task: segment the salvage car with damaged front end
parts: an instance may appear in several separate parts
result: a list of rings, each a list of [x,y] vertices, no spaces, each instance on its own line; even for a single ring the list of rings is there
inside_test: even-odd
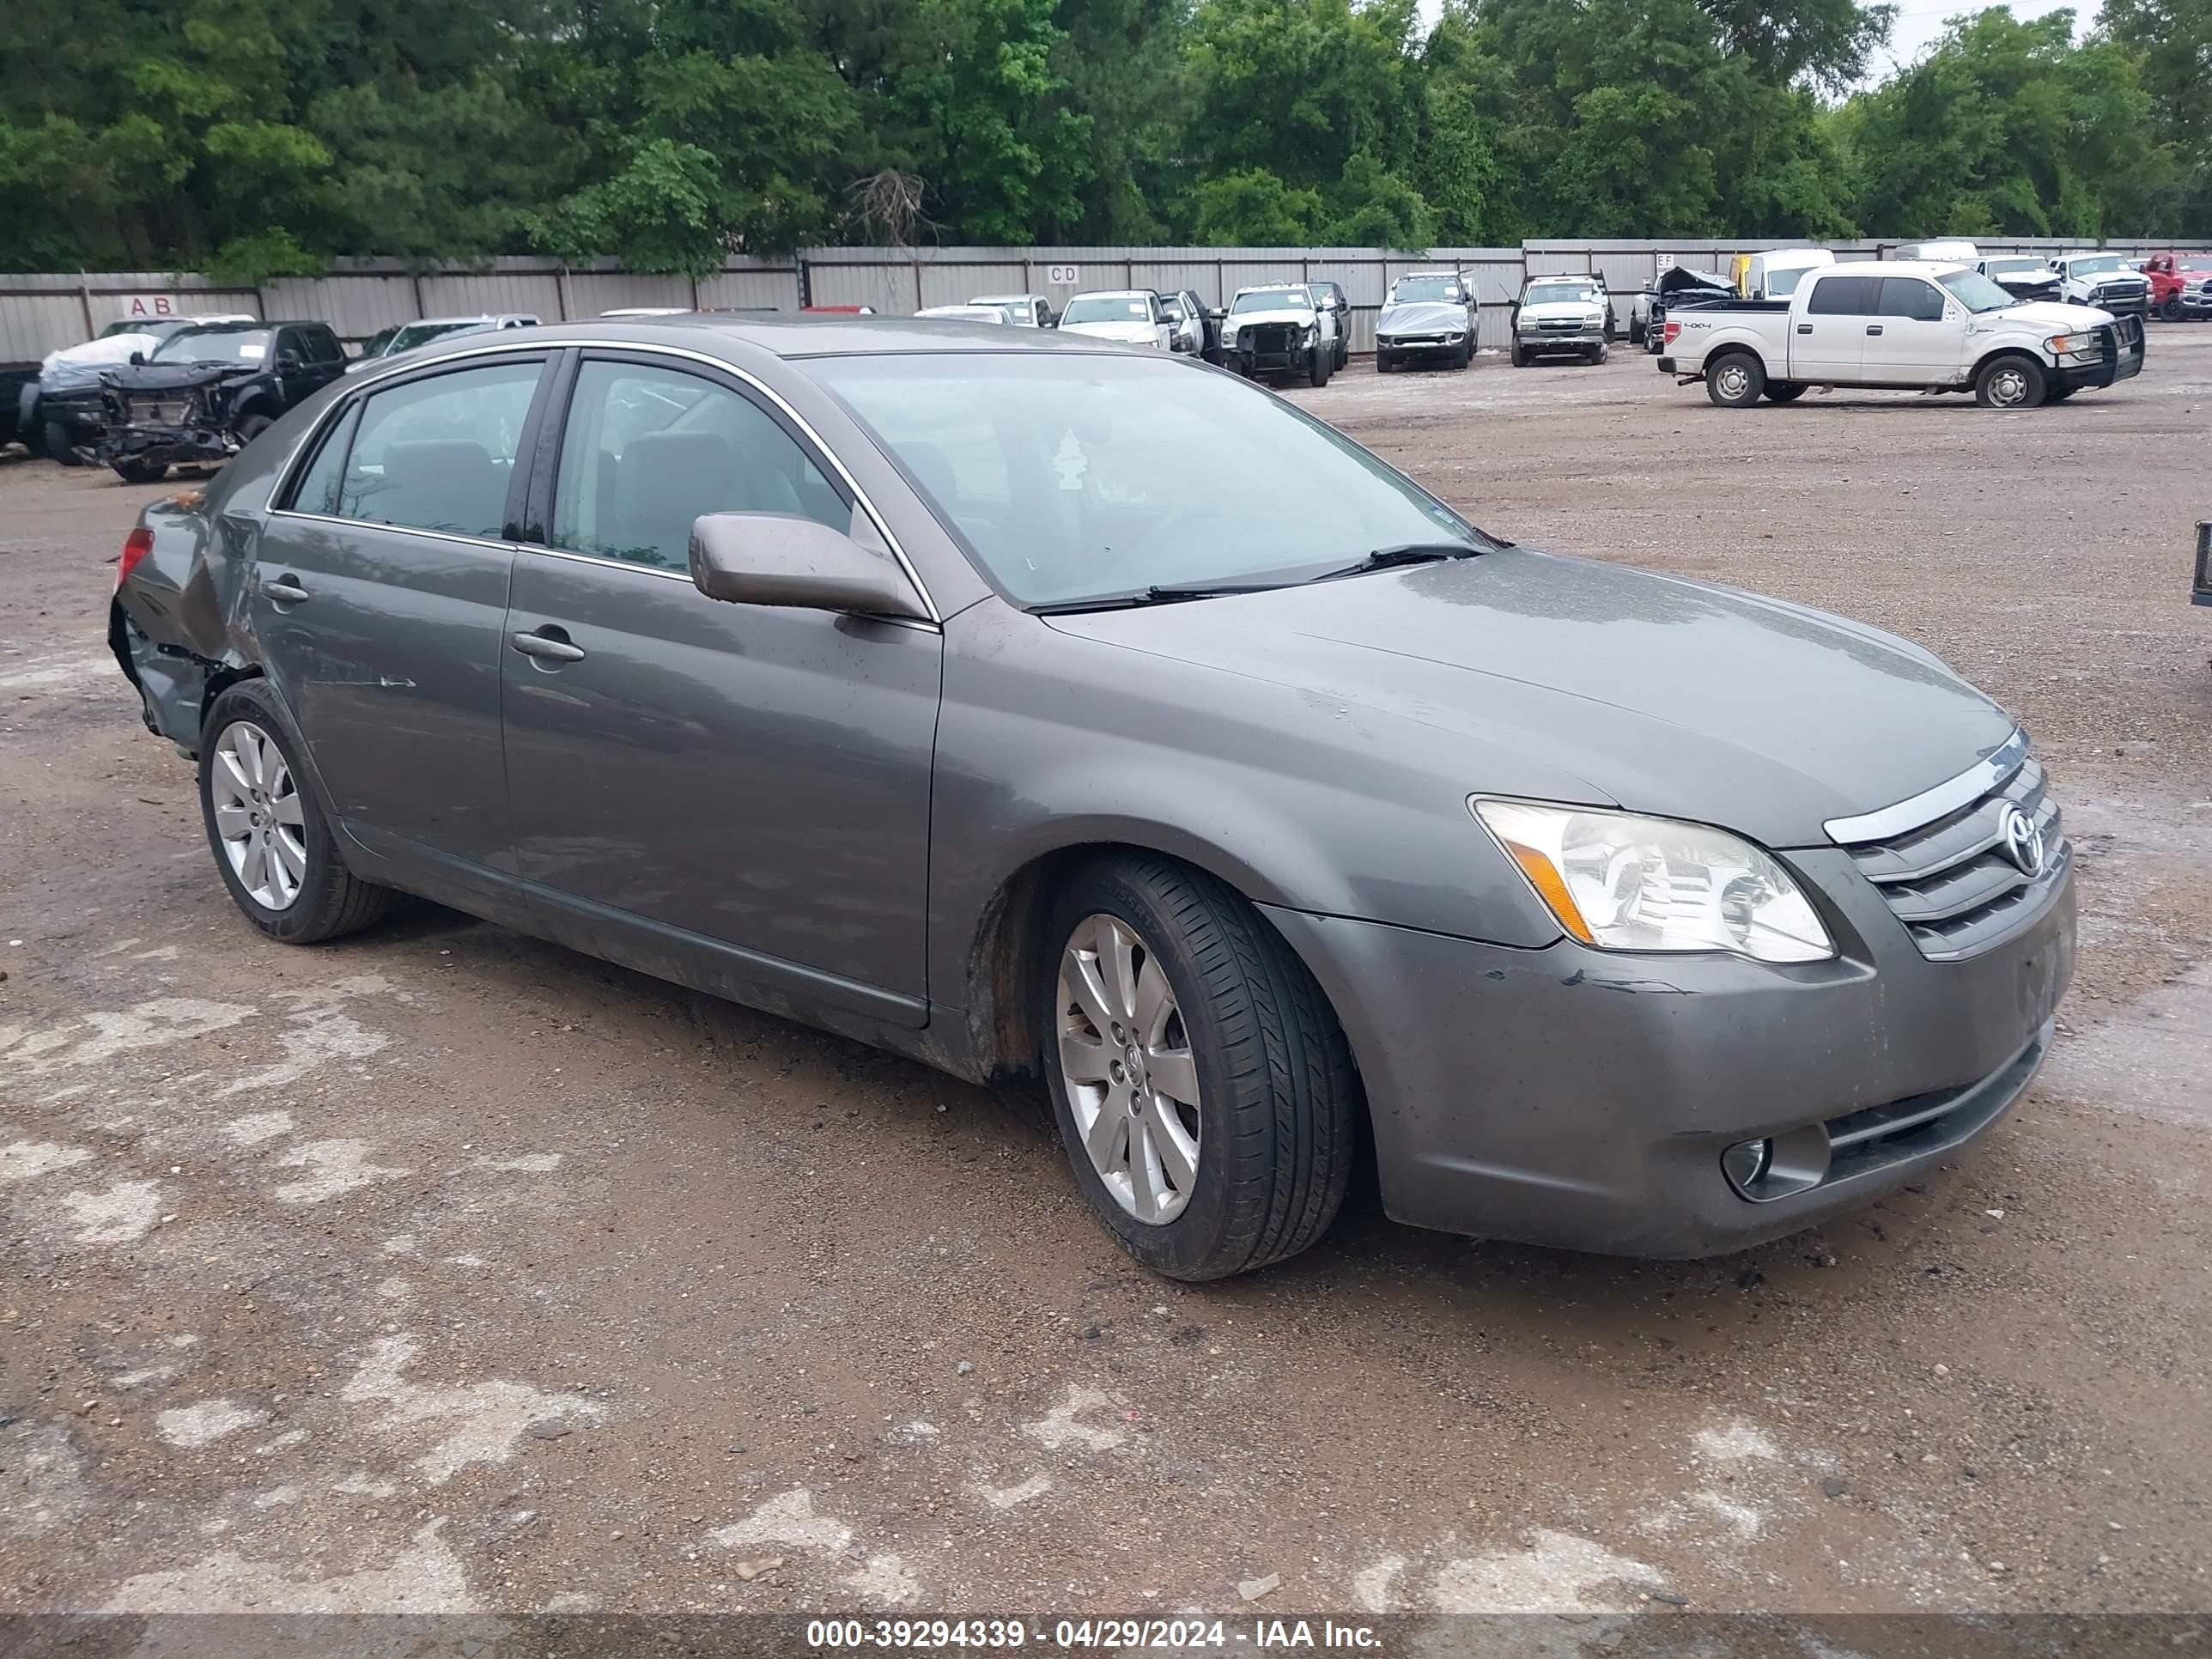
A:
[[[1278,1261],[1318,1239],[1368,1160],[1391,1216],[1457,1232],[1649,1256],[1711,1255],[1810,1225],[1936,1170],[2002,1119],[2042,1062],[2075,956],[2072,860],[2043,770],[2008,714],[1921,647],[1862,623],[1716,586],[1512,546],[1287,400],[1200,363],[1055,331],[688,316],[443,341],[286,416],[197,495],[150,504],[122,551],[111,636],[151,729],[196,759],[207,845],[237,908],[268,939],[302,945],[364,928],[410,892],[686,985],[892,1048],[965,1079],[1042,1088],[1084,1199],[1127,1249],[1164,1274],[1202,1280]]]
[[[100,374],[107,420],[94,456],[130,483],[159,482],[173,465],[226,461],[294,405],[343,376],[347,364],[342,345],[325,324],[303,322],[249,322],[198,326],[180,331],[162,342],[150,356]]]

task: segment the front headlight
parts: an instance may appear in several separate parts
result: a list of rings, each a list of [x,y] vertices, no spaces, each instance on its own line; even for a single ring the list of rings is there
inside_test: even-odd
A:
[[[1469,808],[1523,874],[1564,930],[1583,944],[1616,951],[1723,951],[1770,963],[1802,963],[1832,958],[1837,951],[1822,923],[1788,873],[1765,852],[1724,831],[1688,823],[1582,808],[1471,797]]]
[[[1309,323],[1304,326],[1300,337],[1302,343],[1310,345],[1317,337],[1317,324]]]
[[[2052,337],[2045,341],[2046,348],[2054,354],[2062,355],[2094,352],[2099,349],[2098,343],[2092,335],[2077,333]]]

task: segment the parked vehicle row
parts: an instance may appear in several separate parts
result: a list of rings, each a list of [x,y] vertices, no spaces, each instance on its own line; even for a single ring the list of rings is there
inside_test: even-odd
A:
[[[1508,1240],[1657,1256],[1711,1255],[1817,1224],[1931,1172],[2002,1121],[2043,1062],[2075,957],[2075,888],[2058,806],[2013,718],[1923,648],[1865,625],[1707,584],[1514,547],[1283,398],[1103,341],[935,324],[684,318],[449,337],[313,395],[199,491],[149,503],[119,557],[109,638],[149,730],[194,760],[212,871],[265,940],[305,945],[372,925],[405,892],[985,1080],[1048,1093],[1076,1185],[1113,1237],[1160,1273],[1208,1280],[1296,1255],[1328,1229],[1362,1163],[1399,1220]],[[1785,319],[1838,278],[1823,271],[1762,317]],[[1282,289],[1229,319],[1296,308]]]

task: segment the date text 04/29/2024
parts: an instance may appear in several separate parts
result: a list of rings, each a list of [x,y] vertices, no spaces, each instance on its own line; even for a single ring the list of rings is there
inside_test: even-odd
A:
[[[1374,1650],[1381,1646],[1380,1636],[1370,1626],[1293,1618],[1259,1619],[1244,1623],[1201,1618],[1172,1619],[1061,1619],[1048,1624],[1016,1618],[897,1620],[831,1619],[809,1621],[805,1632],[807,1647],[825,1650],[902,1650],[1016,1649],[1036,1644],[1066,1650],[1144,1649],[1187,1650],[1328,1649],[1340,1650]]]

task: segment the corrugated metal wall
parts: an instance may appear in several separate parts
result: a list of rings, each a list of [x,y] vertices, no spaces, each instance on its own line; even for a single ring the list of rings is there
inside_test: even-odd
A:
[[[418,317],[501,312],[533,313],[547,322],[586,319],[609,309],[646,306],[794,311],[803,304],[866,307],[891,316],[990,293],[1042,292],[1058,307],[1083,289],[1149,287],[1165,292],[1193,289],[1207,305],[1224,304],[1238,287],[1314,279],[1340,283],[1351,301],[1352,350],[1372,350],[1375,318],[1391,278],[1410,269],[1455,266],[1468,273],[1480,300],[1479,343],[1497,349],[1506,345],[1510,304],[1527,276],[1601,271],[1616,293],[1633,292],[1672,263],[1725,271],[1735,253],[1807,244],[1769,238],[1741,240],[1572,239],[1529,241],[1516,248],[1436,248],[1422,253],[1365,248],[1056,247],[823,248],[801,250],[792,260],[732,258],[722,270],[701,279],[631,275],[606,265],[571,270],[544,258],[501,258],[484,270],[413,271],[397,260],[343,260],[323,278],[274,280],[261,290],[221,287],[199,275],[155,272],[0,276],[0,364],[33,362],[128,315],[228,313],[320,319],[352,341]],[[2042,239],[1983,241],[1984,252],[2051,253],[2081,247],[2081,242]],[[1845,259],[1879,258],[1899,245],[1895,239],[1830,245]],[[2130,255],[2211,244],[2128,240],[2103,246]]]

